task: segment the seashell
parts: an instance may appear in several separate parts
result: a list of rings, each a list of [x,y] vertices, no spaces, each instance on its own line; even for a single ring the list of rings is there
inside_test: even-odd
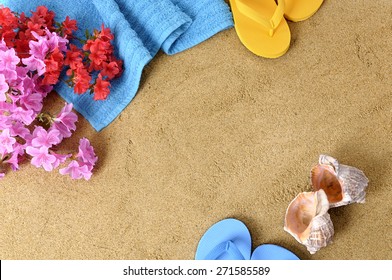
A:
[[[326,246],[332,242],[332,238],[334,234],[334,228],[328,212],[329,204],[325,191],[321,189],[315,192],[303,192],[299,194],[292,200],[287,209],[285,219],[284,230],[291,234],[298,242],[306,246],[307,250],[312,254],[316,253],[321,248]]]
[[[314,190],[316,191],[320,189],[324,190],[328,198],[331,208],[334,207],[345,205],[356,202],[361,203],[365,202],[366,189],[368,185],[368,179],[362,171],[354,167],[340,164],[335,158],[327,155],[320,155],[318,164],[311,169],[311,182]]]

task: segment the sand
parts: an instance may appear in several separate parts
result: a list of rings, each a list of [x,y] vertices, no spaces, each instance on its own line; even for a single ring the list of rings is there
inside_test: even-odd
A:
[[[29,165],[23,165],[20,171],[8,173],[0,183],[0,259],[150,259],[193,260],[199,239],[210,226],[220,220],[231,217],[243,221],[251,232],[253,248],[266,243],[272,243],[287,247],[304,260],[353,259],[392,259],[392,107],[391,52],[392,6],[389,0],[336,1],[326,0],[319,11],[307,21],[289,24],[292,36],[291,47],[285,55],[277,59],[266,59],[254,55],[241,44],[234,29],[226,30],[197,46],[174,56],[159,53],[144,70],[141,85],[136,97],[114,122],[98,134],[80,114],[76,133],[62,145],[64,151],[77,148],[79,137],[89,137],[100,159],[91,181],[74,181],[55,172],[49,173]],[[311,190],[309,174],[320,154],[329,154],[344,164],[354,166],[364,171],[370,180],[365,203],[344,206],[329,210],[335,229],[333,243],[312,255],[283,229],[284,214],[289,203],[298,193]],[[54,94],[48,101],[47,107],[60,108],[64,101]]]

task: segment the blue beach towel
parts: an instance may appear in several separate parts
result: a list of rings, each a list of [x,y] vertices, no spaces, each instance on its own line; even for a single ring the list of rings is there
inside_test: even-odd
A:
[[[85,30],[99,29],[102,23],[109,27],[115,36],[114,44],[118,57],[124,61],[124,72],[120,78],[113,80],[110,94],[105,101],[94,101],[90,94],[77,95],[64,83],[57,84],[55,89],[66,101],[74,104],[74,108],[86,118],[95,129],[99,131],[111,123],[133,99],[138,89],[143,68],[144,68],[160,49],[170,55],[186,50],[202,42],[217,33],[233,26],[232,16],[228,6],[223,0],[93,0],[62,1],[48,0],[0,0],[0,4],[19,12],[24,11],[29,17],[30,11],[35,10],[37,6],[44,5],[55,12],[57,21],[63,21],[67,15],[77,20],[79,29],[75,36],[82,37]]]

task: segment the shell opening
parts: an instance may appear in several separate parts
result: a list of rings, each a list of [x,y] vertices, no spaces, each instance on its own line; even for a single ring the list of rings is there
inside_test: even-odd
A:
[[[287,210],[286,221],[286,226],[291,232],[295,233],[299,237],[305,232],[307,231],[312,220],[315,217],[317,209],[317,201],[315,196],[313,192],[306,193],[302,193],[297,196],[292,202]]]
[[[312,185],[315,191],[322,189],[326,193],[329,203],[335,203],[343,200],[343,196],[342,187],[334,171],[331,167],[326,165],[319,164],[312,168],[311,173],[311,177]]]

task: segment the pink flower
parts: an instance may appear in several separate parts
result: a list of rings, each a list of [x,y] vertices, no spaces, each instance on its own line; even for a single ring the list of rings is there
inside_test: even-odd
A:
[[[42,80],[42,78],[37,74],[32,77],[34,81],[35,85],[35,89],[34,87],[35,92],[40,94],[45,98],[49,92],[53,89],[53,86],[49,85],[43,85]]]
[[[21,78],[19,83],[20,83],[19,89],[22,93],[24,97],[25,96],[32,94],[34,90],[35,84],[33,79],[27,76],[26,76],[22,78]]]
[[[71,130],[76,130],[76,126],[75,123],[78,119],[77,115],[71,111],[73,106],[70,102],[70,104],[66,104],[59,113],[56,118],[52,118],[54,122],[52,126],[53,129],[57,129],[60,133],[61,136],[65,138],[70,137],[72,134]]]
[[[0,154],[9,153],[13,151],[14,150],[13,145],[14,145],[16,141],[15,138],[11,137],[10,134],[10,130],[7,128],[2,131],[0,135]]]
[[[37,148],[29,146],[25,149],[27,153],[32,156],[31,163],[32,164],[37,167],[37,168],[42,166],[46,171],[52,171],[54,167],[54,165],[56,161],[56,157],[50,154],[49,153],[48,147],[42,146],[41,148]]]
[[[41,94],[37,93],[31,93],[33,94],[25,95],[20,98],[20,103],[22,106],[23,104],[26,109],[30,109],[34,111],[35,113],[39,113],[41,110],[43,106],[43,97]]]
[[[91,177],[92,173],[88,166],[87,165],[83,165],[81,166],[77,161],[73,160],[72,160],[68,166],[59,170],[60,174],[64,175],[68,174],[74,179],[79,179],[84,178],[85,180],[89,180]]]
[[[92,170],[98,158],[95,154],[94,149],[86,138],[80,139],[78,152],[74,160],[68,160],[73,154],[57,154],[52,150],[65,138],[71,136],[76,129],[77,115],[73,110],[73,104],[66,104],[55,118],[45,114],[39,115],[43,117],[35,121],[43,106],[43,100],[53,88],[63,70],[64,54],[67,50],[69,41],[67,37],[76,26],[74,22],[63,24],[65,30],[59,30],[54,20],[54,13],[49,13],[45,7],[39,7],[36,12],[32,12],[33,16],[29,18],[22,14],[14,13],[12,23],[8,17],[2,20],[6,23],[5,27],[0,24],[0,34],[3,27],[4,38],[0,40],[0,179],[6,175],[3,167],[18,171],[20,161],[29,158],[32,165],[47,171],[52,171],[63,163],[65,167],[60,170],[60,174],[69,174],[72,178],[89,180],[92,175]],[[108,60],[105,74],[109,76],[117,69]],[[46,121],[46,117],[51,126],[49,129],[44,128],[46,124],[39,124],[39,121]],[[112,48],[105,51],[111,61]],[[82,61],[82,53],[80,53],[80,64]],[[47,85],[51,80],[53,85]],[[0,3],[0,10],[4,7]],[[70,162],[67,167],[65,162]],[[63,38],[60,34],[66,34]],[[95,32],[93,36],[98,36]]]
[[[16,71],[18,77],[23,80],[26,76],[27,78],[27,75],[29,71],[28,69],[25,68],[27,67],[17,66],[15,71]]]
[[[44,60],[47,53],[48,53],[49,49],[46,38],[44,37],[39,36],[37,33],[33,32],[32,33],[34,36],[38,41],[31,40],[29,43],[29,53],[33,56],[39,59]]]
[[[0,130],[4,130],[6,128],[10,128],[12,126],[12,122],[8,116],[3,115],[4,112],[0,109]]]
[[[15,122],[10,128],[10,135],[13,136],[19,136],[24,139],[30,135],[30,130],[23,125],[23,124],[19,122]]]
[[[0,74],[0,102],[2,102],[6,101],[6,97],[5,93],[9,90],[9,87],[5,79],[5,76],[2,74]]]
[[[4,161],[3,162],[3,163],[7,163],[11,165],[11,169],[14,171],[18,170],[19,169],[18,158],[19,154],[19,150],[15,150],[12,154],[12,156],[8,159]]]
[[[47,44],[49,48],[49,52],[51,52],[55,49],[57,48],[62,52],[66,52],[67,48],[68,40],[60,36],[58,36],[58,34],[54,32],[49,32],[49,30],[46,30],[47,42]]]
[[[46,66],[43,60],[40,59],[32,55],[30,57],[22,59],[23,64],[27,66],[25,68],[29,70],[30,71],[34,71],[36,70],[40,76],[44,74],[46,70]]]
[[[48,132],[43,128],[40,126],[38,126],[34,129],[33,134],[33,138],[31,142],[32,146],[35,147],[39,147],[43,146],[49,148],[53,146],[51,145],[56,145],[60,143],[60,132],[57,130],[53,129]]]
[[[22,122],[27,125],[31,124],[35,117],[34,114],[35,113],[31,110],[26,110],[20,107],[16,107],[11,110],[12,116],[11,114],[12,119]]]
[[[71,161],[69,165],[65,168],[60,169],[60,174],[64,175],[68,174],[74,179],[79,179],[83,178],[88,181],[92,175],[92,170],[98,158],[96,156],[93,148],[90,144],[89,140],[85,138],[81,138],[79,145],[79,151],[77,155],[77,160]]]
[[[65,52],[67,49],[67,45],[69,41],[66,39],[60,36],[58,36],[58,34],[54,32],[51,33],[47,28],[46,30],[46,34],[45,36],[41,36],[37,34],[37,33],[33,31],[32,34],[38,41],[33,41],[32,39],[29,43],[29,47],[30,49],[29,53],[39,59],[44,60],[44,59],[47,54],[53,52],[57,47],[60,51]]]
[[[6,68],[2,71],[0,71],[4,74],[5,78],[11,87],[12,85],[13,87],[13,82],[18,78],[16,70],[11,69],[7,68]]]
[[[72,154],[63,155],[54,153],[55,152],[51,152],[51,156],[52,155],[56,157],[56,160],[53,165],[55,169],[56,168],[60,165],[60,163],[64,163],[66,160],[68,158],[72,156]]]
[[[6,81],[10,84],[10,82],[16,80],[17,78],[16,66],[20,61],[19,57],[17,55],[16,57],[15,49],[11,48],[4,51],[5,50],[0,50],[0,74],[4,75]]]
[[[12,48],[9,49],[5,51],[0,51],[0,69],[8,69],[15,70],[16,68],[16,66],[20,61],[19,57],[16,54],[14,49]]]
[[[84,138],[81,138],[79,142],[79,151],[77,155],[77,158],[81,160],[83,164],[94,166],[98,158],[95,154],[94,150],[90,143],[88,139]]]

